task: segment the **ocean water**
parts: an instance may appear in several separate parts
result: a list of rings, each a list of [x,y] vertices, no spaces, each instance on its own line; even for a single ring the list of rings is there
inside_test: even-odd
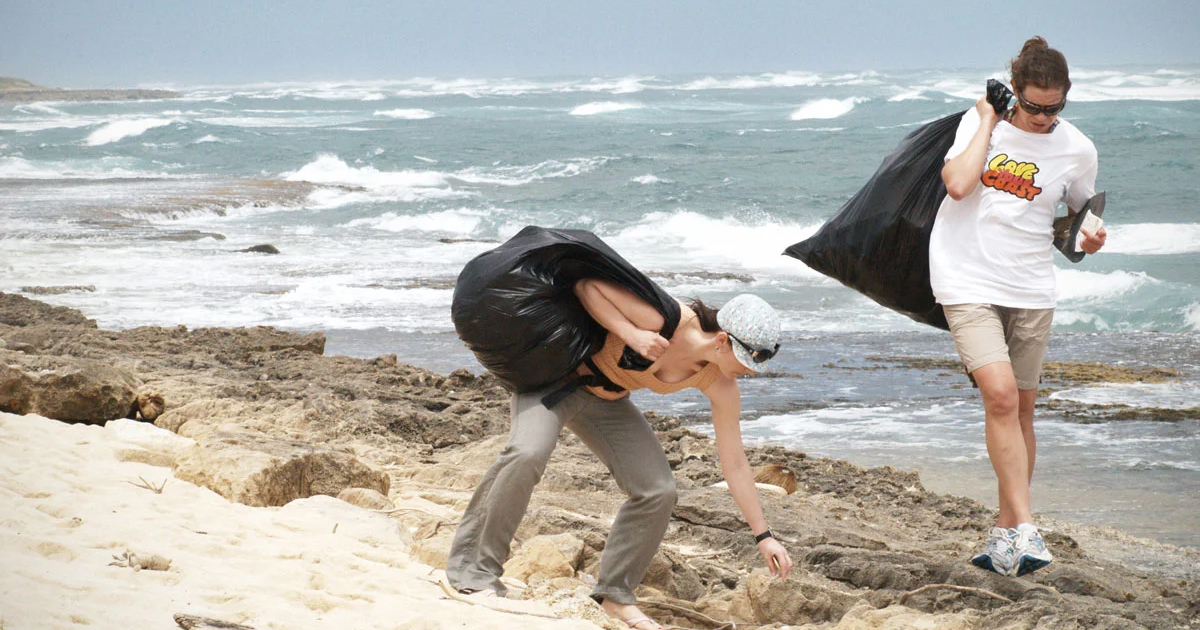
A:
[[[879,362],[881,357],[955,358],[950,337],[895,314],[779,253],[811,234],[859,188],[903,136],[922,124],[972,105],[995,70],[844,73],[408,80],[174,87],[182,97],[163,101],[0,104],[0,291],[70,286],[95,288],[32,297],[80,309],[104,327],[267,325],[329,334],[328,352],[368,357],[389,353],[439,371],[479,367],[455,337],[448,314],[454,278],[465,262],[529,224],[590,229],[675,294],[719,303],[740,292],[755,291],[783,313],[786,342],[775,369],[784,376],[744,381],[745,432],[751,441],[771,442],[856,462],[918,469],[929,488],[996,502],[978,397],[961,374]],[[1093,139],[1101,155],[1097,188],[1108,191],[1106,251],[1077,265],[1058,257],[1059,303],[1048,359],[1178,368],[1188,375],[1168,384],[1076,387],[1054,395],[1064,400],[1150,409],[1193,409],[1200,406],[1200,229],[1196,200],[1200,138],[1200,67],[1076,68],[1066,117]],[[1034,506],[1040,513],[1122,528],[1173,543],[1200,546],[1200,419],[1079,423],[1045,410],[1039,413],[1039,457]],[[640,405],[703,420],[702,397],[636,395]],[[282,252],[275,256],[237,251],[269,242]]]

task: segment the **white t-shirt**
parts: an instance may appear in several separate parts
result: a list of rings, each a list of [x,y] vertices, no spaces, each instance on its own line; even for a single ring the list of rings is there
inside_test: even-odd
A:
[[[944,305],[982,303],[1017,308],[1051,308],[1055,306],[1055,285],[1052,223],[1060,201],[1078,211],[1094,193],[1099,158],[1093,143],[1068,121],[1061,120],[1049,134],[1028,133],[1003,120],[996,124],[990,138],[982,176],[972,193],[957,201],[947,195],[940,206],[931,235],[930,250],[931,287],[938,302]],[[973,108],[964,115],[957,130],[955,142],[945,157],[946,162],[963,153],[980,124],[979,113]]]

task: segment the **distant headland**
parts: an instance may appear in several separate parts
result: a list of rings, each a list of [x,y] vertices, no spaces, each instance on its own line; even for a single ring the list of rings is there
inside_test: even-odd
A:
[[[161,99],[177,98],[180,94],[167,90],[137,89],[65,89],[40,86],[23,79],[6,77],[0,77],[0,102],[11,102],[24,103],[42,101],[107,101]]]

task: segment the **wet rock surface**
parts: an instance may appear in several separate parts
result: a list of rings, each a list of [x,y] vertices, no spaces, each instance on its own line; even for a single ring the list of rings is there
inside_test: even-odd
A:
[[[1023,578],[999,577],[966,562],[979,548],[995,514],[974,500],[926,491],[916,473],[885,467],[868,469],[775,446],[748,449],[751,465],[784,465],[796,475],[796,491],[790,495],[761,493],[766,518],[797,564],[786,583],[770,577],[729,491],[709,486],[721,479],[715,447],[709,439],[681,425],[678,419],[647,413],[675,473],[680,497],[665,541],[640,591],[646,608],[661,624],[711,629],[731,620],[740,628],[1072,628],[1133,629],[1200,628],[1200,551],[1134,538],[1118,531],[1043,519],[1048,544],[1058,559],[1048,568]],[[444,375],[404,364],[394,355],[360,359],[324,355],[324,335],[282,332],[271,328],[205,329],[146,327],[119,332],[103,330],[78,312],[49,306],[22,296],[0,294],[0,346],[6,366],[81,359],[113,367],[163,398],[163,410],[154,423],[196,441],[193,448],[221,459],[231,456],[213,444],[232,441],[263,471],[271,460],[293,486],[302,478],[312,482],[304,492],[337,495],[349,488],[368,488],[381,497],[421,497],[422,509],[400,509],[393,515],[414,540],[410,551],[418,561],[442,562],[456,523],[475,484],[505,444],[509,419],[508,396],[491,377],[459,371]],[[581,589],[594,582],[609,526],[624,497],[601,463],[568,431],[562,438],[518,532],[511,566],[528,580],[528,594]],[[345,464],[346,474],[293,463],[317,452]],[[186,451],[176,460],[177,476],[191,464]]]

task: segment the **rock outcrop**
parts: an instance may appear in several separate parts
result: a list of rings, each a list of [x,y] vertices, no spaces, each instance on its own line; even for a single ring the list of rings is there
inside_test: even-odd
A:
[[[770,577],[729,491],[713,487],[721,475],[712,441],[673,419],[647,413],[675,473],[679,496],[667,535],[639,591],[645,609],[664,625],[713,628],[730,621],[742,627],[837,629],[894,628],[974,629],[1045,628],[1118,630],[1200,628],[1200,551],[1137,539],[1118,532],[1044,519],[1044,530],[1057,558],[1051,567],[1017,580],[990,574],[966,563],[993,520],[993,512],[975,501],[926,491],[916,473],[887,467],[868,469],[775,446],[747,449],[750,465],[784,467],[796,481],[793,494],[761,493],[765,516],[797,565],[786,583]],[[240,329],[139,328],[120,332],[102,330],[78,312],[51,307],[20,296],[0,294],[0,400],[33,401],[28,386],[44,373],[66,374],[66,366],[89,364],[110,383],[121,384],[111,412],[125,418],[137,393],[154,392],[165,401],[154,425],[176,432],[179,441],[132,437],[127,457],[174,468],[176,475],[250,505],[273,505],[355,495],[358,506],[389,511],[413,560],[442,567],[454,529],[475,485],[504,445],[508,422],[508,396],[492,378],[460,370],[444,376],[399,362],[393,354],[369,359],[324,356],[323,335],[291,333],[263,327]],[[519,576],[526,596],[554,599],[556,593],[585,594],[596,578],[611,521],[625,497],[601,463],[569,432],[563,435],[520,527],[508,566],[510,578]],[[37,399],[37,409],[63,403]]]

